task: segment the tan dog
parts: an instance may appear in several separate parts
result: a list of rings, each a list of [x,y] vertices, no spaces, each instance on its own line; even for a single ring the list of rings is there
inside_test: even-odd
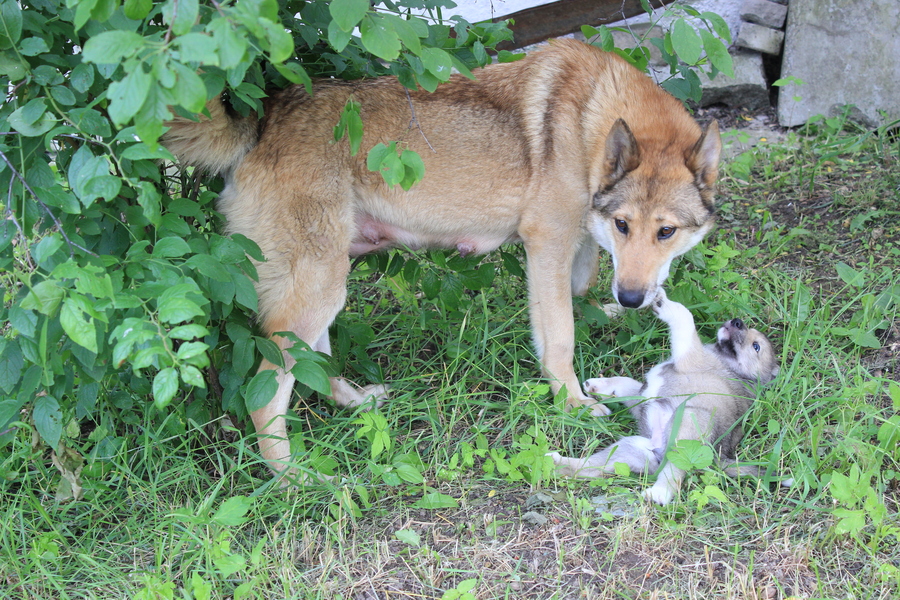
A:
[[[627,377],[596,378],[585,381],[585,389],[592,394],[620,396],[636,419],[640,435],[624,437],[607,448],[587,458],[564,457],[557,453],[550,453],[560,475],[592,478],[615,472],[615,463],[625,463],[634,473],[652,473],[658,468],[668,448],[672,431],[676,427],[675,440],[701,440],[715,446],[721,460],[733,463],[737,446],[743,436],[740,421],[751,406],[758,387],[769,383],[779,372],[776,351],[766,336],[735,318],[726,322],[719,328],[715,344],[703,345],[697,333],[692,315],[682,304],[669,300],[662,288],[652,306],[659,318],[670,327],[671,358],[649,370],[644,384]],[[685,472],[668,461],[659,474],[654,485],[644,492],[646,498],[662,505],[669,503],[680,488]],[[725,471],[732,475],[745,474],[759,475],[759,469],[751,465]]]
[[[680,103],[619,57],[578,41],[558,40],[521,61],[478,69],[475,81],[456,75],[432,93],[405,90],[394,77],[359,81],[318,80],[312,97],[300,85],[288,88],[266,99],[263,119],[239,117],[217,98],[207,105],[212,119],[175,119],[162,142],[184,162],[225,174],[228,181],[218,203],[231,232],[244,234],[260,246],[268,261],[258,265],[261,326],[267,334],[290,330],[318,351],[329,352],[328,327],[345,302],[349,257],[394,246],[456,248],[463,253],[485,253],[511,241],[525,244],[532,326],[537,353],[554,392],[566,386],[569,406],[590,405],[598,416],[610,411],[583,392],[573,369],[574,343],[572,293],[582,295],[597,281],[598,243],[612,253],[615,269],[613,293],[620,305],[636,308],[648,305],[667,276],[671,260],[694,246],[713,226],[715,182],[721,143],[715,122],[703,133]],[[263,455],[276,472],[283,471],[289,455],[285,418],[294,378],[289,372],[278,372],[279,388],[272,402],[252,414]],[[365,153],[377,143],[394,140],[420,154],[427,168],[424,180],[407,191],[386,185],[379,174],[366,170]],[[333,129],[349,97],[360,103],[365,130],[361,154],[352,157],[347,142],[333,143]],[[332,397],[341,406],[355,406],[386,395],[385,386],[358,387],[343,378],[332,378]],[[264,360],[260,369],[277,368]]]

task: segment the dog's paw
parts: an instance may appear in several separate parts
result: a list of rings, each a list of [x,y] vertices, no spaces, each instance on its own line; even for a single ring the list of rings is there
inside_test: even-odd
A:
[[[613,319],[622,316],[627,310],[626,308],[616,303],[607,303],[600,306],[601,309],[605,314],[608,318]]]
[[[591,415],[595,417],[600,417],[607,416],[611,414],[611,409],[600,403],[598,403],[591,406]]]

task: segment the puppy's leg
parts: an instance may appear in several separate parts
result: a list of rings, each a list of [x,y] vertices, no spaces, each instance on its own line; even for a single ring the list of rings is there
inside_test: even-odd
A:
[[[691,352],[702,351],[702,342],[697,333],[693,317],[689,310],[681,304],[668,299],[663,289],[661,287],[656,298],[651,305],[657,316],[669,326],[672,360],[677,363]]]
[[[546,223],[546,215],[539,215],[539,222],[524,225],[520,230],[528,258],[527,263],[530,312],[535,346],[544,374],[549,379],[554,395],[565,385],[568,394],[567,407],[590,406],[595,416],[609,415],[610,410],[583,392],[574,371],[574,323],[572,299],[572,286],[576,283],[573,277],[573,264],[578,254],[580,268],[579,279],[586,280],[577,282],[580,288],[589,278],[582,275],[586,263],[589,268],[591,264],[586,256],[587,250],[577,253],[570,236],[557,236],[555,231],[576,232],[580,229],[579,223]]]
[[[333,377],[329,379],[332,392],[330,396],[338,406],[345,408],[351,408],[368,404],[368,408],[380,407],[388,397],[388,386],[379,384],[364,386],[360,386],[343,377]],[[329,337],[327,330],[315,345],[313,349],[331,355],[331,350]]]
[[[631,378],[625,377],[610,377],[608,378],[595,378],[589,379],[584,382],[584,388],[586,392],[590,394],[621,397],[626,396],[635,396],[639,395],[643,385],[639,382]]]
[[[643,493],[645,498],[661,505],[666,505],[674,498],[680,488],[686,472],[669,461],[658,475],[656,482]],[[707,411],[691,407],[689,401],[683,412],[681,421],[675,441],[682,440],[709,440],[712,414]],[[664,431],[672,426],[672,416],[669,420],[669,424],[663,427]],[[665,451],[665,441],[661,447]],[[657,431],[660,426],[655,424]]]
[[[601,477],[608,473],[615,473],[615,463],[625,463],[633,473],[644,473],[654,471],[658,466],[659,462],[653,450],[650,440],[639,436],[626,436],[605,449],[587,458],[564,457],[557,453],[550,453],[559,475],[563,476],[587,478],[596,478]]]

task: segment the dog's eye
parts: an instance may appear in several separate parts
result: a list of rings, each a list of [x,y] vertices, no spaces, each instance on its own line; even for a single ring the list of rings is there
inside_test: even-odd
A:
[[[623,219],[618,218],[614,220],[615,225],[619,232],[626,234],[628,233],[628,226],[627,222]]]
[[[659,229],[658,234],[658,239],[667,239],[671,237],[675,232],[676,228],[672,226],[664,226]]]
[[[752,346],[754,350],[758,353],[760,352],[761,348],[759,343],[757,342],[753,342]]]

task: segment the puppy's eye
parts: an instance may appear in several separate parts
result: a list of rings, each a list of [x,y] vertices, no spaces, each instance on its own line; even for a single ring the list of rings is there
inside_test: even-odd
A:
[[[624,233],[622,234],[627,234],[629,229],[627,223],[624,219],[616,218],[614,221],[615,225],[619,232]]]
[[[752,346],[754,350],[758,353],[760,352],[761,348],[759,343],[757,342],[753,342]]]
[[[671,237],[675,232],[676,228],[672,226],[664,226],[659,229],[658,234],[658,239],[667,239]]]

